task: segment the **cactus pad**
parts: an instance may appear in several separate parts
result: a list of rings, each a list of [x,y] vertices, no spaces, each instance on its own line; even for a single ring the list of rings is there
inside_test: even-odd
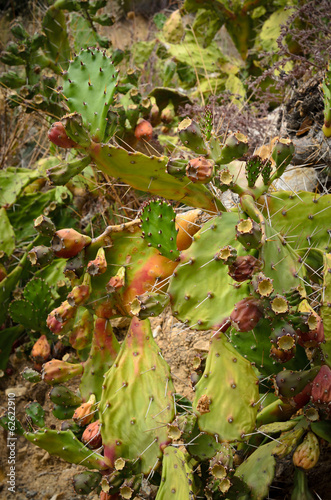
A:
[[[163,452],[164,456],[162,464],[162,473],[161,484],[156,497],[156,500],[168,500],[172,498],[177,498],[183,500],[191,500],[195,499],[194,490],[193,472],[188,464],[187,457],[180,449],[169,446],[167,446]]]

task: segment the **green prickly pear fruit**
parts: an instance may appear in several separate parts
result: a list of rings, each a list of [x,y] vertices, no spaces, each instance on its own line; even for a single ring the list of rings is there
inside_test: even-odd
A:
[[[277,294],[270,301],[270,306],[272,311],[277,315],[285,314],[287,313],[289,309],[289,305],[287,300],[284,296]]]
[[[285,321],[279,321],[272,325],[272,332],[269,338],[272,344],[275,344],[276,349],[279,349],[283,351],[291,351],[295,347],[297,339],[297,335],[294,329]]]
[[[218,158],[216,159],[216,163],[219,165],[227,164],[228,163],[243,156],[247,152],[249,147],[248,144],[248,140],[246,136],[239,132],[231,134],[226,140]]]
[[[46,335],[42,335],[35,343],[32,349],[31,353],[31,357],[36,363],[41,364],[45,363],[49,358],[51,353],[51,350],[50,345],[47,339]]]
[[[142,140],[149,141],[152,139],[153,133],[153,128],[150,122],[142,119],[136,126],[135,129],[134,134],[137,140]]]
[[[87,495],[97,488],[100,483],[102,476],[99,472],[85,471],[75,475],[73,478],[73,484],[75,491],[78,495]]]
[[[245,298],[235,304],[234,309],[230,316],[231,321],[233,325],[238,331],[242,332],[246,332],[250,331],[255,328],[258,323],[263,316],[262,307],[261,303],[257,300],[253,298]]]
[[[286,168],[290,163],[293,157],[295,149],[293,144],[290,139],[280,138],[276,143],[273,149],[272,153],[272,157],[275,162],[277,170],[277,177],[280,177],[284,172]]]
[[[76,406],[76,407],[82,403],[82,398],[66,387],[58,385],[51,389],[49,396],[52,402],[59,405],[66,406]]]
[[[247,249],[258,249],[261,245],[261,241],[262,233],[260,225],[250,218],[246,219],[247,220],[241,219],[240,221],[236,226],[236,237],[239,242]]]
[[[59,307],[55,309],[49,314],[47,318],[46,323],[49,329],[55,334],[64,333],[71,325],[77,312],[77,307],[72,307],[68,301],[64,301]]]
[[[96,449],[101,447],[102,445],[102,439],[100,431],[101,423],[100,425],[100,420],[96,420],[96,421],[89,424],[84,431],[82,437],[82,442],[86,445],[91,449]]]
[[[107,261],[105,255],[105,251],[103,247],[100,247],[98,251],[95,259],[89,262],[88,261],[87,269],[87,273],[88,273],[92,276],[97,276],[102,274],[106,272],[107,268]]]
[[[258,259],[251,255],[245,256],[238,256],[234,262],[230,263],[229,270],[228,274],[231,278],[240,283],[252,278],[253,275],[259,267],[260,269],[261,263]]]
[[[52,221],[52,220],[47,217],[43,215],[41,215],[35,219],[34,224],[34,228],[43,236],[48,237],[52,237],[56,231],[56,229],[55,225]]]
[[[274,381],[275,386],[276,394],[282,397],[290,399],[299,394],[309,383],[313,381],[320,369],[320,367],[318,366],[308,370],[302,371],[298,371],[284,370],[277,374]]]
[[[71,280],[72,279],[76,279],[82,275],[84,268],[84,252],[80,252],[74,257],[70,259],[68,259],[63,272],[66,277]]]
[[[89,274],[85,274],[82,284],[75,286],[69,294],[68,293],[67,300],[71,307],[80,306],[86,302],[90,296],[92,290],[91,285],[91,279]]]
[[[214,259],[217,260],[222,260],[223,263],[230,266],[236,262],[237,260],[237,249],[236,249],[230,245],[225,245],[227,246],[222,247],[219,252],[215,255]]]
[[[73,417],[74,422],[83,427],[89,424],[94,419],[94,415],[96,411],[96,398],[94,394],[91,394],[91,395],[88,401],[79,406],[75,411]]]
[[[74,141],[82,147],[86,148],[91,144],[91,140],[89,136],[88,131],[84,128],[83,123],[82,117],[79,113],[75,112],[66,115],[62,117],[61,122],[64,126],[65,131],[67,135],[70,139]]]
[[[331,371],[328,365],[322,365],[318,373],[314,379],[312,383],[311,400],[315,403],[326,405],[330,408],[331,404]]]
[[[52,242],[52,247],[56,256],[63,258],[70,258],[75,256],[85,247],[90,244],[91,240],[90,236],[83,235],[79,233],[74,229],[70,228],[71,229],[63,229],[56,231],[53,237]]]
[[[58,384],[66,381],[78,375],[82,374],[83,370],[83,366],[80,364],[74,364],[66,362],[61,360],[54,359],[43,365],[42,372],[42,377],[44,381],[50,385]]]
[[[207,154],[208,150],[206,145],[200,128],[198,124],[194,121],[189,118],[185,118],[178,126],[178,133],[183,145],[189,147],[193,151],[199,154]]]
[[[214,165],[212,161],[207,159],[203,157],[197,157],[199,158],[194,158],[189,161],[186,168],[186,176],[194,183],[198,183],[205,184],[211,181],[213,174]]]
[[[167,294],[161,294],[154,292],[147,292],[142,295],[137,295],[135,299],[131,302],[131,310],[132,314],[140,319],[145,319],[149,317],[158,316],[165,308],[168,305],[170,298]]]
[[[75,148],[80,146],[68,136],[66,132],[65,128],[62,122],[56,122],[54,123],[53,123],[49,131],[48,132],[48,137],[51,142],[57,146],[64,148]]]
[[[252,285],[255,291],[261,298],[268,297],[274,292],[273,284],[273,280],[271,278],[267,277],[262,273],[258,273],[254,278],[252,281]]]
[[[317,436],[313,432],[309,431],[305,436],[303,441],[295,450],[292,458],[293,462],[296,467],[300,467],[306,470],[313,468],[317,463],[320,455],[319,442]]]
[[[33,247],[28,253],[28,258],[30,261],[32,266],[37,266],[41,268],[46,266],[48,265],[53,261],[54,257],[54,252],[52,248],[44,246],[45,245],[38,245],[40,246]]]
[[[167,173],[175,177],[181,178],[185,177],[186,174],[187,160],[186,160],[182,158],[170,158],[166,166],[166,169]]]

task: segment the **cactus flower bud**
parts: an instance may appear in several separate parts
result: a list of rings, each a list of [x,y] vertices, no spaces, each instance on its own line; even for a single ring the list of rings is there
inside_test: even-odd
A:
[[[42,335],[36,342],[33,347],[31,353],[31,358],[37,363],[44,363],[49,359],[51,352],[50,344],[49,343],[47,339],[46,335]]]
[[[260,261],[250,254],[246,256],[238,256],[234,262],[229,266],[229,271],[228,273],[231,278],[238,282],[242,282],[252,278],[252,276],[254,273],[261,265]]]
[[[56,145],[63,148],[71,148],[76,147],[79,145],[77,143],[70,138],[69,138],[67,134],[64,126],[62,122],[56,122],[54,123],[53,123],[49,131],[48,132],[48,137],[51,142]]]
[[[142,120],[136,125],[134,133],[136,139],[149,141],[152,139],[153,133],[153,128],[151,124],[146,120]]]
[[[197,157],[199,158],[194,158],[189,161],[186,170],[186,176],[194,183],[200,183],[205,184],[211,181],[213,174],[213,162],[203,157]]]
[[[102,445],[102,439],[100,431],[101,423],[100,425],[100,420],[96,420],[96,421],[89,424],[84,431],[82,437],[82,442],[86,445],[91,449],[96,449],[101,447]]]
[[[300,467],[306,470],[313,468],[317,463],[320,455],[319,442],[317,437],[313,432],[309,431],[305,436],[303,442],[298,446],[294,452],[293,457],[293,462],[296,467]]]
[[[97,253],[97,254],[96,258],[88,263],[87,267],[87,271],[91,276],[95,276],[100,275],[106,272],[107,268],[107,260],[106,260],[104,248],[100,247]]]
[[[64,382],[78,375],[82,374],[83,370],[83,366],[80,364],[74,364],[66,362],[61,360],[54,359],[43,365],[42,372],[42,377],[45,382],[52,385]]]
[[[255,328],[258,323],[263,316],[260,303],[258,300],[251,298],[244,298],[236,304],[230,316],[233,325],[238,331],[243,332],[247,332]]]
[[[331,369],[326,365],[322,365],[317,375],[314,379],[312,383],[311,400],[315,403],[319,403],[326,404],[330,406],[331,402]]]
[[[77,408],[76,409],[73,416],[73,420],[80,426],[85,426],[89,424],[93,420],[95,411],[96,411],[96,399],[94,394],[91,394],[91,395],[89,399],[86,403],[84,403]]]
[[[91,240],[90,236],[83,235],[79,233],[74,229],[70,228],[71,229],[63,229],[56,231],[53,237],[52,242],[52,247],[56,256],[63,258],[70,258],[75,256],[85,247],[90,244]]]

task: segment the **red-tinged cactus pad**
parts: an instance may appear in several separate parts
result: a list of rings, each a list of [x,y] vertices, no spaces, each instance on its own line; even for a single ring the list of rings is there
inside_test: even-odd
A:
[[[44,381],[50,385],[58,384],[66,381],[78,375],[82,374],[83,370],[83,366],[80,364],[74,364],[66,362],[61,360],[54,359],[43,365],[42,372],[42,377]]]
[[[128,152],[122,148],[104,144],[92,144],[88,152],[100,170],[109,176],[114,177],[130,185],[136,189],[150,193],[157,196],[161,196],[169,200],[175,200],[190,206],[207,210],[214,212],[225,210],[221,202],[202,184],[193,184],[174,177],[166,172],[166,166],[168,161],[168,157],[149,157],[137,152],[135,153]]]
[[[236,303],[248,296],[249,292],[248,284],[243,284],[239,287],[233,287],[233,281],[228,275],[228,268],[218,257],[220,249],[220,243],[224,242],[236,249],[238,253],[243,251],[242,246],[235,240],[235,225],[238,219],[236,213],[224,213],[220,216],[212,219],[203,225],[201,230],[194,235],[193,242],[189,248],[181,253],[180,261],[170,281],[169,291],[173,315],[188,326],[200,330],[209,329],[222,322],[224,318],[230,316]]]
[[[160,486],[155,500],[168,500],[173,497],[182,500],[190,500],[195,497],[194,477],[192,468],[189,464],[190,456],[179,449],[168,445],[164,450],[163,454],[162,471],[162,476]]]
[[[26,439],[41,448],[49,452],[49,454],[57,456],[70,463],[76,464],[80,464],[90,469],[104,470],[108,470],[110,465],[108,459],[95,452],[90,452],[92,451],[83,445],[70,430],[62,431],[47,429],[46,429],[35,432],[25,432],[24,435]]]
[[[218,435],[220,441],[232,441],[245,439],[245,435],[253,431],[255,424],[258,407],[257,402],[259,398],[258,379],[249,361],[243,358],[227,340],[223,333],[218,336],[214,336],[206,362],[204,374],[196,386],[193,408],[198,416],[198,424],[201,431],[214,435]],[[205,411],[201,411],[201,403],[202,397],[208,397],[208,406]]]
[[[319,372],[312,382],[311,399],[314,403],[323,404],[328,405],[331,409],[331,371],[328,365],[322,365]]]
[[[113,364],[117,356],[120,349],[120,345],[114,334],[109,320],[102,318],[96,318],[93,331],[92,343],[88,358],[84,364],[84,371],[80,385],[80,392],[84,400],[87,400],[91,394],[95,394],[98,402],[101,398],[102,386],[104,379],[104,375],[110,368]]]
[[[273,480],[275,472],[276,461],[272,453],[277,443],[274,441],[263,445],[255,451],[236,469],[235,476],[241,478],[248,487],[251,493],[251,498],[258,500],[266,498],[268,494],[270,486]]]
[[[48,137],[51,142],[56,145],[62,148],[73,148],[78,146],[78,144],[69,137],[66,133],[65,127],[64,126],[62,122],[54,122],[48,132]]]
[[[94,240],[93,244],[87,249],[87,259],[93,259],[99,247],[104,247],[106,259],[109,264],[105,273],[91,277],[92,293],[86,306],[93,311],[99,317],[107,319],[118,316],[132,316],[130,305],[137,295],[141,295],[151,290],[159,280],[162,284],[172,274],[177,264],[163,256],[159,255],[158,250],[148,246],[146,242],[141,238],[142,233],[139,227],[140,221],[138,220],[131,223],[115,226],[109,226],[103,234]]]
[[[109,459],[114,467],[115,459],[121,458],[133,461],[143,474],[149,474],[151,470],[157,467],[157,460],[161,460],[163,448],[169,443],[167,424],[174,420],[174,412],[173,385],[171,380],[169,367],[162,357],[152,335],[149,320],[140,320],[133,318],[128,332],[115,363],[105,376],[103,390],[99,408],[100,419],[102,424],[101,431],[105,457]]]
[[[69,228],[71,229],[63,229],[56,231],[53,237],[52,242],[52,248],[54,252],[57,257],[66,258],[70,258],[75,256],[88,245],[90,244],[91,238],[85,235],[80,234],[75,229]]]

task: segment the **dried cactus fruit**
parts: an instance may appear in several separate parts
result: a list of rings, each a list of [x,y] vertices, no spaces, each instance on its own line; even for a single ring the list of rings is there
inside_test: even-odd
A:
[[[313,468],[317,463],[320,455],[319,442],[316,436],[313,432],[309,431],[305,436],[302,443],[298,446],[294,452],[292,459],[295,466],[300,467],[306,470]]]

